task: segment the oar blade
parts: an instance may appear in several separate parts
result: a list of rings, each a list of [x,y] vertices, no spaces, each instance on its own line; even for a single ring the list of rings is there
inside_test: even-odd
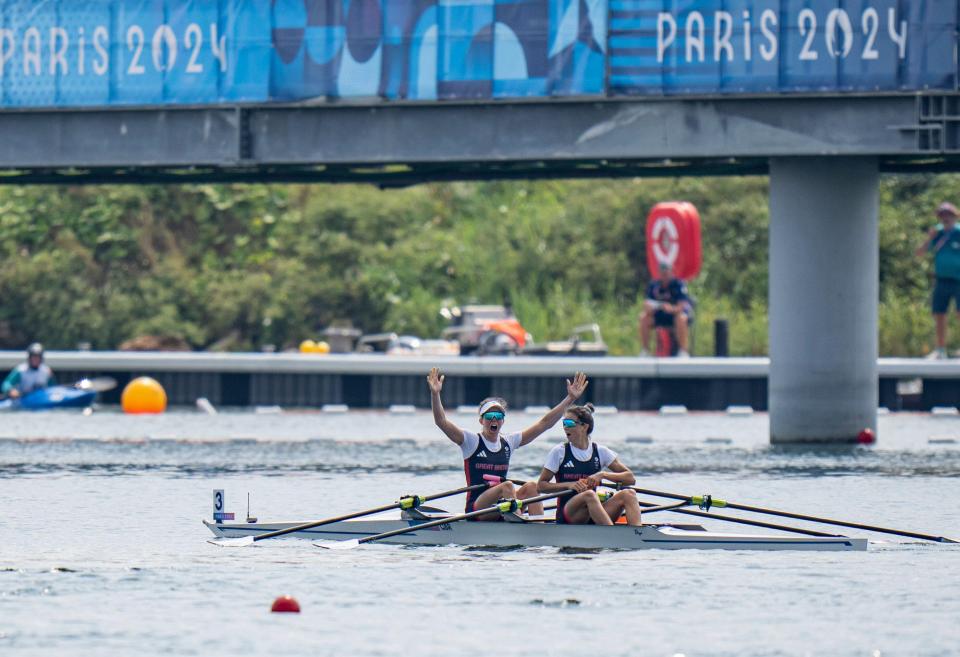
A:
[[[221,539],[213,539],[206,541],[209,543],[221,547],[246,547],[254,544],[255,540],[253,536],[246,536],[242,537]]]
[[[315,542],[314,545],[321,548],[331,550],[350,550],[359,547],[360,543],[358,539],[351,539],[343,541],[329,541]]]
[[[111,390],[117,386],[117,382],[113,377],[103,377],[85,378],[75,383],[74,387],[81,390],[89,390],[97,392],[103,392]]]

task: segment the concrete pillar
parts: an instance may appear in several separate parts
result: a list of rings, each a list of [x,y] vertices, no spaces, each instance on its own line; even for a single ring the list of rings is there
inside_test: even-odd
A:
[[[810,157],[806,158],[775,158],[770,161],[769,339],[770,344],[769,405],[771,443],[850,442],[867,426],[875,431],[878,400],[877,339],[878,295],[878,222],[879,172],[875,158]]]

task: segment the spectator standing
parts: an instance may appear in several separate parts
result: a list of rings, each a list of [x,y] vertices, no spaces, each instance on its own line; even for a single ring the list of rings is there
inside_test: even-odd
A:
[[[930,229],[927,240],[916,250],[918,258],[929,252],[934,254],[935,282],[931,304],[936,330],[936,348],[926,357],[933,359],[946,359],[947,315],[952,298],[956,309],[960,313],[960,230],[957,226],[958,210],[952,203],[944,202],[938,208],[936,214],[940,223]]]

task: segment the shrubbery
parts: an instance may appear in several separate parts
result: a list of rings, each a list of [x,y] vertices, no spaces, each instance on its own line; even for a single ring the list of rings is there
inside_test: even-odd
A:
[[[181,338],[195,348],[258,349],[267,343],[289,348],[335,321],[348,321],[368,332],[388,330],[434,337],[445,325],[437,310],[446,302],[509,303],[537,340],[566,338],[574,325],[598,320],[613,353],[637,353],[636,320],[647,280],[644,230],[647,211],[658,201],[680,199],[695,203],[703,219],[704,269],[692,286],[698,301],[695,353],[713,353],[713,318],[729,319],[732,355],[764,354],[767,346],[767,180],[763,177],[429,184],[403,190],[381,191],[369,186],[4,187],[0,193],[0,348],[18,348],[37,338],[52,348],[72,348],[82,341],[105,350],[137,335],[154,334]],[[960,200],[960,176],[884,178],[881,191],[880,244],[880,353],[915,356],[929,350],[933,325],[927,308],[930,263],[917,261],[912,252],[932,221],[932,210],[942,199]]]

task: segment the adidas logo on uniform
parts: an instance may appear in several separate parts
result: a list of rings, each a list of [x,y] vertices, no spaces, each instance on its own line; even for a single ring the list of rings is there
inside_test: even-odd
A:
[[[565,468],[573,468],[576,466],[575,465],[572,460],[570,460],[563,464],[564,469]]]
[[[487,458],[488,456],[485,451],[481,450],[477,455],[478,457],[483,458]]]

